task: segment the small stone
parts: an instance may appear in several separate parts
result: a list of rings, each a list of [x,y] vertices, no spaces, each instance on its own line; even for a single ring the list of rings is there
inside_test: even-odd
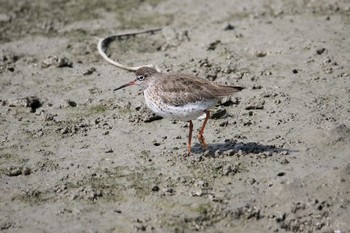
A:
[[[210,43],[207,49],[208,50],[215,50],[217,46],[218,45],[222,42],[220,40],[216,40],[216,41]]]
[[[202,190],[199,190],[191,192],[191,195],[194,196],[198,196],[199,197],[203,195],[203,191]]]
[[[289,162],[289,160],[285,158],[286,159],[284,159],[279,163],[284,164],[288,164]]]
[[[264,88],[260,85],[253,84],[255,85],[252,86],[252,90],[256,90]]]
[[[238,105],[239,103],[239,99],[236,97],[228,96],[230,97],[225,97],[220,100],[219,103],[220,105],[225,106]]]
[[[207,187],[208,185],[208,183],[206,181],[200,180],[196,183],[195,182],[195,187]]]
[[[62,58],[55,56],[49,56],[48,58],[44,59],[41,65],[42,68],[46,68],[53,65],[54,66],[61,68],[62,67],[71,67],[73,66],[73,62],[69,61],[66,57],[60,57]]]
[[[109,149],[104,152],[106,153],[113,153],[113,149]]]
[[[276,222],[279,222],[277,223],[284,221],[286,218],[286,213],[284,213],[282,214],[278,216],[277,215]]]
[[[216,195],[210,194],[209,193],[208,198],[209,200],[214,202],[218,202],[221,200],[215,196]]]
[[[234,79],[242,79],[244,77],[245,73],[243,72],[237,72],[233,74],[232,77]]]
[[[83,71],[83,75],[90,75],[97,70],[95,69],[97,68],[92,67],[88,69],[84,72]]]
[[[22,174],[22,168],[10,168],[7,174],[9,176],[18,176]]]
[[[108,130],[104,132],[103,131],[102,135],[109,135],[109,131]]]
[[[162,117],[157,115],[153,113],[149,113],[151,114],[146,114],[148,115],[143,118],[143,122],[148,123],[158,120],[164,119]]]
[[[208,71],[205,77],[207,79],[211,81],[215,81],[216,80],[218,76],[218,72],[214,70],[209,70],[211,71]]]
[[[282,155],[288,155],[290,153],[287,151],[283,151],[279,154]]]
[[[223,30],[227,31],[228,30],[233,30],[236,28],[234,26],[229,23],[226,23],[225,25],[224,23]]]
[[[68,106],[72,107],[76,107],[77,105],[75,101],[69,99],[65,100],[65,101],[67,105]]]
[[[252,185],[257,182],[256,181],[254,178],[248,178],[247,181],[248,184]]]
[[[270,151],[265,151],[261,154],[268,156],[266,157],[270,157],[274,154]]]
[[[226,127],[229,123],[227,120],[219,124],[220,127]]]
[[[58,116],[56,115],[58,114],[44,113],[44,120],[47,121],[55,121],[54,117]]]
[[[249,99],[248,105],[244,108],[247,110],[260,110],[264,109],[265,102],[266,101],[262,100],[251,99],[250,101]]]
[[[174,194],[175,192],[176,191],[172,188],[168,188],[164,190],[166,193]]]
[[[30,175],[31,173],[31,172],[30,168],[26,167],[24,167],[22,171],[22,174],[25,175]]]
[[[35,96],[27,96],[29,97],[20,98],[12,100],[7,100],[3,102],[3,105],[7,105],[11,107],[29,107],[31,108],[31,112],[33,113],[37,110],[36,109],[42,106],[42,104],[39,98]]]
[[[235,154],[235,150],[234,149],[230,149],[226,151],[225,150],[224,155],[229,156],[233,156]]]
[[[152,191],[157,192],[160,190],[159,186],[155,185],[151,188]]]
[[[276,175],[280,177],[285,175],[287,173],[283,172],[280,172]]]
[[[69,132],[69,128],[67,127],[65,127],[61,129],[60,132],[62,134],[67,134]]]
[[[254,55],[257,57],[264,57],[268,54],[264,51],[254,51]]]
[[[324,53],[326,50],[325,48],[319,48],[316,50],[316,54],[320,55]]]
[[[153,143],[154,146],[160,146],[161,144],[159,142],[155,141]]]
[[[223,108],[221,109],[216,110],[213,114],[212,112],[211,119],[219,119],[225,116],[227,111],[225,111],[227,110]]]
[[[235,174],[237,173],[237,169],[236,167],[231,165],[232,164],[228,164],[224,166],[223,171],[223,175],[228,176],[230,174]]]

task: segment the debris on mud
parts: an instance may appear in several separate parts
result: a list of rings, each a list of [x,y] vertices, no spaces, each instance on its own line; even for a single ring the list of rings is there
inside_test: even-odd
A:
[[[6,105],[10,107],[27,107],[31,108],[31,112],[35,112],[38,107],[39,109],[42,105],[42,104],[41,100],[38,97],[34,96],[29,96],[27,97],[20,98],[14,99],[4,100],[2,101],[2,105]]]
[[[51,66],[54,66],[59,68],[66,67],[71,67],[73,66],[73,62],[69,60],[67,59],[69,58],[63,57],[54,56],[50,56],[48,57],[42,61],[41,66],[43,68],[47,68]]]

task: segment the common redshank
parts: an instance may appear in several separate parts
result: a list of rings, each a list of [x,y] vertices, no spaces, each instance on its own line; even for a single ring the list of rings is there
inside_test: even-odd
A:
[[[203,148],[208,149],[208,145],[205,141],[203,134],[210,115],[209,109],[215,106],[222,97],[229,96],[245,88],[238,86],[231,86],[221,85],[198,77],[193,75],[174,73],[166,73],[158,72],[156,69],[148,67],[141,67],[136,72],[136,79],[113,90],[116,91],[129,86],[138,85],[143,90],[146,104],[154,113],[160,116],[174,120],[189,121],[188,154],[191,154],[191,145],[193,126],[192,120],[196,119],[205,112],[206,116],[198,135],[199,141]]]

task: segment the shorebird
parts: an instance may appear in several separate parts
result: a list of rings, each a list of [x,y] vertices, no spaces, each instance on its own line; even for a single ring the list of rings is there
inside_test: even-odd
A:
[[[210,113],[209,109],[215,106],[222,97],[229,96],[245,88],[238,86],[231,86],[221,85],[198,77],[193,75],[174,73],[165,73],[159,72],[155,69],[150,67],[142,67],[136,70],[136,79],[113,90],[116,91],[129,86],[137,85],[143,90],[146,104],[155,114],[173,120],[189,121],[188,152],[188,156],[191,152],[191,145],[193,126],[192,120],[196,119],[205,112],[206,116],[202,126],[198,134],[198,139],[203,148],[208,149],[208,146],[203,135]]]

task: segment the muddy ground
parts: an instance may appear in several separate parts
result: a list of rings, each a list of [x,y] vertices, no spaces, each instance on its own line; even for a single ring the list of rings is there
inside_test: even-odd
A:
[[[350,1],[298,1],[178,1],[172,0],[88,1],[0,0],[0,230],[5,232],[295,232],[350,233]],[[111,57],[129,65],[156,64],[164,71],[191,73],[221,83],[245,86],[245,90],[230,98],[224,99],[214,110],[205,133],[210,149],[205,152],[197,142],[192,146],[193,154],[185,159],[188,128],[186,123],[155,118],[145,107],[142,93],[136,87],[113,93],[113,89],[133,79],[133,74],[109,65],[97,52],[96,45],[99,38],[112,34],[161,26],[162,32],[122,38],[110,44],[108,52]],[[196,131],[203,122],[199,120],[194,122]]]

